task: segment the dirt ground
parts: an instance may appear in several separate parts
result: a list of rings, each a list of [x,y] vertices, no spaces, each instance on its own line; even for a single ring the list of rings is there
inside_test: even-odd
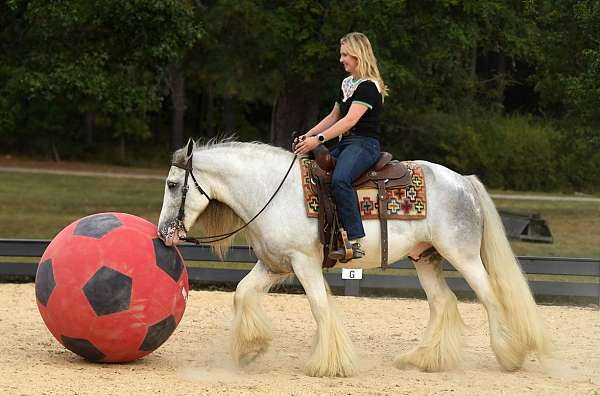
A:
[[[463,366],[453,371],[440,373],[425,373],[414,369],[398,370],[391,365],[396,354],[413,346],[420,337],[428,318],[427,301],[412,299],[335,297],[336,304],[360,357],[358,374],[351,378],[311,378],[304,375],[301,368],[309,353],[315,327],[306,298],[302,295],[268,294],[262,302],[272,322],[275,336],[270,351],[241,372],[232,366],[228,351],[233,294],[228,292],[191,291],[185,316],[174,334],[158,351],[136,362],[125,364],[91,364],[63,348],[46,329],[37,309],[33,284],[0,284],[0,395],[309,395],[480,395],[600,395],[600,312],[597,307],[541,306],[541,311],[555,344],[556,359],[550,370],[545,370],[533,355],[528,359],[523,370],[513,373],[502,372],[490,350],[485,311],[479,303],[461,302],[458,308],[469,328]]]

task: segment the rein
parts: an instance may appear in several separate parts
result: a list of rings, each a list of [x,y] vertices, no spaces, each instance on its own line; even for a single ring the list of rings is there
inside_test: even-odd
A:
[[[232,231],[223,234],[201,237],[191,237],[187,236],[179,239],[195,244],[211,243],[223,240],[228,238],[245,228],[257,218],[267,207],[272,201],[280,190],[288,176],[298,156],[295,154],[284,177],[273,194],[260,211],[242,226]],[[186,196],[189,189],[188,182],[188,178],[190,175],[198,191],[210,201],[212,200],[198,182],[193,173],[192,161],[193,153],[191,153],[189,159],[184,167],[174,163],[170,164],[186,171],[185,176],[184,185],[182,188],[182,198],[175,226],[175,228],[187,232],[183,223],[185,203]]]

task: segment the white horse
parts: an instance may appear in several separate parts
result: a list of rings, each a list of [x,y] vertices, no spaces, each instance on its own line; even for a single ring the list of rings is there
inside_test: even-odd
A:
[[[424,170],[427,187],[428,210],[426,220],[389,220],[389,262],[404,259],[415,247],[430,244],[459,271],[484,305],[488,316],[492,348],[500,365],[506,370],[519,370],[528,352],[535,352],[542,356],[549,352],[549,343],[526,280],[505,236],[501,220],[492,201],[481,182],[474,176],[462,176],[440,165],[417,160]],[[232,354],[236,363],[245,364],[265,352],[272,338],[269,322],[259,303],[259,295],[294,273],[305,290],[317,327],[314,348],[304,370],[311,376],[351,376],[355,371],[355,355],[349,338],[334,311],[321,266],[323,255],[317,228],[317,219],[306,217],[299,161],[296,161],[280,191],[262,214],[246,228],[246,238],[259,260],[247,276],[238,284],[234,299]],[[166,182],[163,205],[159,221],[159,234],[168,243],[177,243],[196,222],[207,235],[226,233],[249,221],[267,202],[284,176],[294,156],[290,152],[261,143],[217,142],[202,145],[190,142],[187,147],[176,151]],[[410,364],[428,372],[452,368],[460,362],[463,324],[457,308],[457,299],[446,283],[439,258],[429,258],[414,263],[430,307],[430,318],[422,340],[414,349],[396,358],[394,365],[399,368]],[[363,258],[346,263],[344,267],[380,268],[380,232],[378,220],[365,220],[364,225],[366,236],[361,243],[367,255]],[[185,167],[190,156],[193,152],[193,176],[205,193],[199,192],[189,180],[190,189],[182,203],[182,188],[187,182]],[[231,238],[212,245],[218,253],[224,253],[231,243]],[[182,205],[182,227],[173,228]],[[165,235],[170,228],[171,238]]]

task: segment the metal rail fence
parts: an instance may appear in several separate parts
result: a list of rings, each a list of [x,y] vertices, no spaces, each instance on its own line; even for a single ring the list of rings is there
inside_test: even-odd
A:
[[[537,257],[518,257],[524,272],[529,275],[539,275],[528,281],[534,295],[541,296],[584,297],[600,304],[600,259]],[[414,274],[397,273],[398,271],[386,271],[375,273],[364,273],[362,279],[342,279],[339,270],[327,270],[323,273],[330,285],[335,288],[342,288],[345,295],[359,296],[362,288],[380,291],[404,290],[417,291],[421,289],[418,279]],[[224,284],[235,285],[248,273],[248,269],[188,267],[189,280],[203,284]],[[34,240],[0,239],[0,257],[36,258],[42,255],[50,241],[46,240]],[[15,276],[35,277],[38,263],[11,262],[9,259],[0,263],[0,277]],[[184,244],[179,247],[185,260],[196,261],[218,261],[208,246]],[[451,265],[444,261],[447,282],[452,290],[460,292],[471,292],[470,287]],[[244,262],[253,263],[258,259],[248,246],[234,246],[225,258],[225,262]],[[408,259],[391,264],[391,269],[414,269],[413,265]],[[547,275],[560,276],[563,280],[551,280]],[[300,286],[296,279],[292,278],[288,284]]]

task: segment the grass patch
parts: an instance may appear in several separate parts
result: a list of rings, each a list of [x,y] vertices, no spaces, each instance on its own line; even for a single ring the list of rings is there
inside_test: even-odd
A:
[[[13,174],[0,171],[0,183],[3,187],[0,191],[0,238],[50,239],[66,226],[77,219],[94,213],[105,212],[125,212],[142,217],[156,224],[161,208],[163,193],[163,184],[162,180],[72,176],[33,174]]]
[[[6,172],[0,172],[0,225],[0,238],[51,239],[62,229],[77,219],[95,213],[111,211],[130,213],[144,218],[156,224],[158,220],[163,198],[163,181],[154,179],[112,178],[81,176],[70,176],[39,174],[13,174]],[[547,221],[554,236],[555,244],[539,244],[520,242],[511,242],[516,255],[532,256],[600,257],[600,204],[593,202],[551,201],[523,201],[499,199],[496,203],[499,209],[525,214],[537,212]],[[244,243],[244,239],[236,239],[236,243]]]
[[[600,198],[600,191],[594,191],[587,193],[559,190],[553,190],[544,192],[530,191],[506,190],[493,189],[489,189],[490,194],[514,195],[537,196],[559,197],[574,198]]]
[[[557,201],[524,201],[500,199],[495,201],[498,209],[524,214],[539,213],[547,223],[554,237],[554,244],[541,244],[516,241],[510,241],[516,255],[525,256],[548,256],[600,258],[600,203],[592,202]]]

